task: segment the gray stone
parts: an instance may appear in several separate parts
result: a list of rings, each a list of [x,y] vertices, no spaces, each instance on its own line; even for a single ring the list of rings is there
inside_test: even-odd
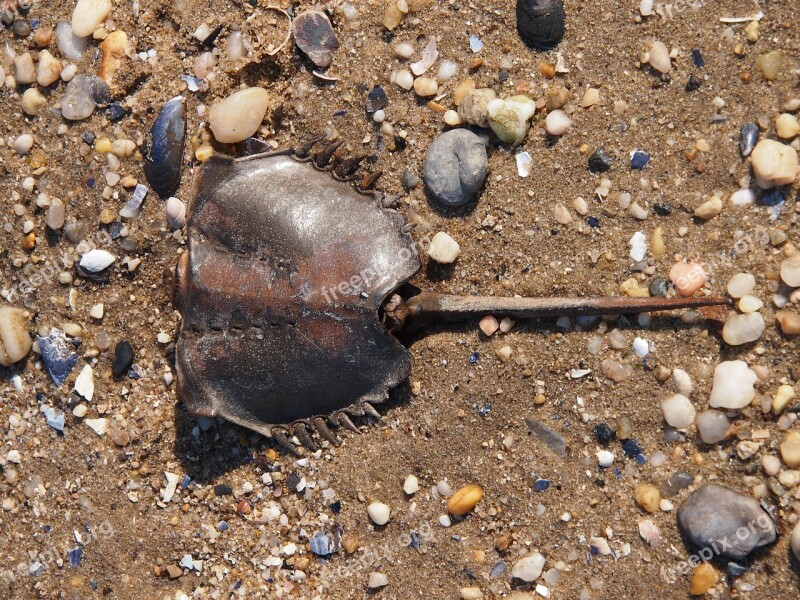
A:
[[[65,207],[62,201],[56,197],[50,200],[50,205],[45,216],[45,224],[52,230],[59,230],[64,226],[65,220]]]
[[[443,134],[433,141],[426,154],[423,177],[426,187],[434,199],[443,205],[452,207],[464,205],[477,197],[485,181],[487,172],[487,156],[485,147],[480,137],[465,129],[454,129]]]
[[[61,101],[61,107],[62,115],[66,120],[77,121],[88,118],[94,111],[96,103],[93,97],[93,82],[91,77],[84,75],[77,75],[69,82],[65,95]]]
[[[774,542],[777,536],[775,524],[769,515],[755,499],[738,493],[721,485],[708,483],[702,486],[692,493],[677,511],[678,525],[682,533],[688,541],[699,548],[708,548],[714,555],[718,554],[736,560],[742,560],[755,550]]]

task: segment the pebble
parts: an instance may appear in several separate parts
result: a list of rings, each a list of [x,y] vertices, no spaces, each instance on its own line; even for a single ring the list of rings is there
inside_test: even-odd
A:
[[[455,129],[443,133],[434,140],[427,150],[424,165],[423,178],[427,190],[436,201],[449,207],[461,206],[476,199],[485,182],[487,171],[487,158],[486,149],[480,137],[465,129]]]
[[[545,119],[545,129],[548,134],[554,136],[562,136],[574,122],[570,119],[564,111],[558,109],[550,112]]]
[[[94,393],[94,389],[95,389],[93,376],[94,376],[92,367],[87,364],[83,368],[76,379],[74,386],[74,391],[88,401],[91,401]]]
[[[627,380],[633,375],[633,366],[619,362],[610,358],[602,360],[601,367],[601,372],[608,378],[617,383]]]
[[[722,335],[725,342],[730,345],[734,346],[754,342],[760,338],[766,326],[763,316],[757,312],[750,312],[746,314],[739,314],[729,317],[724,325]]]
[[[665,420],[669,425],[678,429],[685,429],[691,426],[695,419],[696,413],[695,409],[690,400],[686,397],[680,394],[676,394],[662,401],[661,405]]]
[[[260,126],[266,113],[269,103],[269,94],[265,89],[258,87],[252,87],[236,92],[212,106],[208,114],[209,125],[216,140],[222,143],[235,143],[243,141],[254,134]]]
[[[57,41],[57,45],[60,52],[65,58],[76,61],[80,60],[86,50],[87,44],[87,39],[78,36],[73,33],[72,26],[67,21],[62,21],[57,24],[55,30]]]
[[[543,555],[538,552],[532,554],[521,559],[514,564],[512,570],[512,577],[528,583],[532,582],[539,578],[543,570],[545,563],[545,559]]]
[[[694,210],[694,215],[704,220],[708,220],[717,216],[721,213],[723,206],[722,199],[717,196],[714,196],[703,203]]]
[[[79,121],[88,118],[93,112],[96,106],[96,102],[93,93],[92,79],[88,76],[84,75],[76,75],[69,83],[65,94],[61,101],[61,113],[64,118],[71,121]]]
[[[788,113],[784,113],[776,118],[775,126],[778,137],[784,139],[791,139],[800,134],[800,123],[796,117]]]
[[[409,43],[405,42],[401,42],[394,47],[395,54],[400,58],[409,59],[413,54],[415,50],[413,45]]]
[[[61,76],[62,66],[61,62],[54,57],[48,50],[42,50],[39,55],[37,70],[36,80],[39,85],[45,87],[57,82]]]
[[[441,264],[451,264],[457,259],[460,253],[460,246],[454,239],[444,232],[438,232],[432,239],[428,248],[428,254],[432,259]]]
[[[741,156],[745,157],[749,156],[758,141],[760,130],[756,123],[746,123],[741,126],[740,130],[739,147]]]
[[[696,569],[692,577],[690,585],[690,594],[697,596],[704,594],[717,584],[720,578],[720,574],[712,565],[707,562],[702,562]]]
[[[746,295],[739,300],[738,306],[739,310],[743,313],[753,313],[761,309],[764,305],[763,301],[759,298],[751,295]]]
[[[28,315],[24,309],[3,305],[0,309],[0,365],[7,367],[23,359],[31,349],[33,341],[28,330]]]
[[[796,288],[800,286],[800,252],[798,252],[793,255],[783,260],[780,266],[780,271],[781,279],[790,287]]]
[[[339,49],[340,45],[332,26],[329,18],[324,12],[315,10],[305,10],[292,20],[292,31],[296,45],[302,52],[306,54],[317,67],[326,68],[333,63],[333,54]]]
[[[631,168],[635,170],[643,170],[650,161],[650,155],[643,151],[639,150],[634,150],[636,151],[631,152]]]
[[[601,450],[596,453],[598,463],[601,467],[606,468],[612,466],[615,460],[615,455],[611,452],[607,450]]]
[[[790,146],[774,140],[765,139],[758,142],[752,153],[752,163],[754,175],[759,186],[764,189],[770,189],[774,187],[793,183],[797,175],[798,169],[798,152]]]
[[[633,260],[638,262],[644,259],[647,251],[647,240],[645,235],[640,231],[638,231],[630,238],[629,243],[631,247],[630,256]]]
[[[588,158],[588,167],[591,172],[596,173],[606,172],[610,170],[613,162],[612,159],[603,148],[599,148]]]
[[[395,83],[401,88],[406,90],[410,90],[414,85],[414,78],[410,71],[404,69],[398,72],[395,77]]]
[[[780,71],[782,63],[782,55],[781,51],[773,51],[768,53],[762,54],[756,57],[755,62],[756,67],[760,70],[764,79],[770,81],[775,79]]]
[[[487,315],[481,319],[479,323],[479,327],[486,337],[491,337],[499,328],[499,322],[495,317],[491,315]]]
[[[43,361],[54,383],[59,387],[65,381],[76,364],[79,356],[73,351],[73,345],[67,338],[63,331],[53,328],[47,336],[37,336],[37,340]]]
[[[483,128],[489,128],[488,113],[488,103],[496,99],[496,94],[493,89],[485,88],[473,88],[466,92],[458,105],[458,112],[464,122]]]
[[[758,378],[755,372],[748,367],[746,362],[739,360],[722,362],[715,368],[711,393],[709,399],[709,405],[714,408],[722,408],[734,410],[739,410],[749,405],[755,396],[754,385]]]
[[[174,197],[167,198],[165,205],[166,217],[169,227],[173,229],[178,229],[182,228],[186,220],[186,206],[182,201]]]
[[[94,249],[82,255],[79,265],[83,270],[92,273],[100,273],[110,266],[116,259],[116,257],[106,250],[100,249]]]
[[[127,374],[133,362],[134,356],[134,352],[132,346],[126,339],[118,343],[115,348],[114,357],[112,364],[112,373],[113,377],[118,379]]]
[[[790,545],[793,552],[797,560],[800,561],[800,521],[795,526],[791,534],[790,541]]]
[[[709,409],[700,414],[697,418],[697,426],[698,432],[703,442],[707,444],[715,444],[727,438],[730,426],[730,421],[726,415],[722,412],[714,409]]]
[[[795,335],[800,334],[800,315],[796,312],[785,310],[776,311],[775,317],[783,333],[787,335]]]
[[[379,588],[384,587],[388,584],[388,578],[385,574],[378,572],[372,572],[369,577],[368,584],[369,589],[375,589]]]
[[[695,490],[677,510],[677,519],[679,528],[685,537],[697,548],[711,548],[723,556],[736,560],[742,560],[756,549],[774,542],[777,536],[775,525],[769,515],[754,498],[745,496],[718,484],[708,483]]]
[[[470,484],[461,488],[450,497],[447,504],[448,512],[456,516],[461,516],[466,514],[472,510],[483,497],[484,493],[482,488],[478,485]]]
[[[590,87],[586,89],[586,90],[581,101],[581,108],[588,108],[596,104],[600,99],[600,90],[596,88]]]
[[[408,495],[412,495],[416,493],[419,489],[419,483],[417,477],[413,475],[408,475],[405,480],[403,485],[403,489],[404,493]]]
[[[658,488],[650,484],[639,484],[634,491],[635,500],[643,509],[652,514],[659,511],[661,498],[660,492]]]
[[[756,201],[756,196],[754,190],[750,188],[742,188],[733,193],[730,198],[731,203],[736,206],[747,206],[752,204]]]
[[[484,600],[485,597],[479,587],[465,587],[460,589],[460,595],[462,600]]]
[[[495,99],[488,102],[487,109],[489,126],[500,140],[511,145],[517,145],[525,139],[530,126],[530,121],[536,110],[536,105],[534,101],[526,96],[518,95],[507,99]]]
[[[14,78],[18,86],[23,85],[28,85],[34,82],[36,73],[33,59],[30,53],[26,51],[26,53],[13,57],[13,68]]]
[[[665,45],[661,42],[656,40],[651,43],[648,53],[649,57],[649,64],[657,71],[663,74],[668,73],[671,69],[671,61],[669,51]]]
[[[414,80],[413,87],[415,93],[421,97],[431,97],[436,95],[439,90],[438,82],[434,79],[429,77],[419,77]]]
[[[26,114],[30,116],[37,116],[47,105],[47,100],[45,96],[41,94],[37,88],[28,88],[22,95],[20,104],[23,111]]]
[[[679,295],[685,297],[689,297],[701,288],[706,282],[708,277],[704,268],[698,263],[689,263],[681,261],[674,264],[671,268],[669,274],[669,278]]]
[[[756,283],[755,277],[751,274],[747,273],[736,273],[729,281],[727,285],[728,294],[733,298],[739,299],[749,294],[754,290]]]
[[[680,394],[688,398],[691,396],[693,385],[691,378],[687,372],[682,369],[676,368],[671,373],[673,385],[678,394]]]
[[[787,433],[780,445],[780,451],[783,462],[791,469],[795,469],[800,467],[800,432],[792,430]]]
[[[384,503],[378,502],[372,502],[367,509],[368,514],[370,518],[376,525],[381,526],[385,525],[388,523],[390,516],[390,507]]]
[[[85,419],[83,422],[94,431],[97,435],[102,436],[107,432],[108,428],[108,418],[97,418],[95,419]]]
[[[73,12],[71,22],[72,30],[76,36],[82,37],[86,37],[92,34],[105,20],[110,13],[113,7],[112,0],[78,0]]]
[[[34,142],[33,137],[29,134],[22,134],[15,139],[13,146],[15,151],[20,155],[25,155],[29,153],[33,146]]]
[[[98,303],[93,305],[89,313],[91,318],[99,320],[103,318],[104,314],[104,306],[102,303]]]

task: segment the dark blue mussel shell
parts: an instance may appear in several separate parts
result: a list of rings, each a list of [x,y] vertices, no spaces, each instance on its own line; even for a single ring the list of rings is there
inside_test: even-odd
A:
[[[168,198],[176,192],[180,183],[186,132],[185,102],[183,96],[177,96],[168,101],[157,115],[150,131],[150,148],[144,167],[144,172],[147,180],[152,189],[162,198]]]

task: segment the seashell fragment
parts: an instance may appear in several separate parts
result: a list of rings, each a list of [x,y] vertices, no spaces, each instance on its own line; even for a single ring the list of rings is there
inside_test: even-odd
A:
[[[546,50],[555,47],[563,37],[565,29],[565,12],[562,0],[517,0],[516,8],[517,30],[520,37],[527,46],[539,50]]]
[[[180,183],[186,131],[185,104],[183,96],[177,96],[168,101],[156,117],[150,131],[150,147],[144,167],[145,176],[149,184],[158,195],[163,198],[173,195],[178,188]]]
[[[329,67],[333,60],[333,53],[338,49],[340,45],[327,15],[323,12],[312,10],[307,10],[296,17],[292,22],[292,32],[294,36],[295,42],[300,50],[307,55],[316,66],[323,68]]]
[[[52,328],[48,336],[37,336],[37,340],[41,353],[42,358],[49,373],[56,386],[60,386],[66,379],[76,364],[78,359],[78,355],[73,349],[73,345],[67,338],[64,332],[58,329]]]
[[[185,224],[186,218],[186,206],[182,201],[174,197],[170,197],[166,202],[166,206],[165,206],[167,222],[171,229],[180,229]]]
[[[81,258],[79,265],[82,269],[91,273],[98,273],[109,267],[116,259],[112,254],[105,250],[99,249],[94,249],[84,254]]]

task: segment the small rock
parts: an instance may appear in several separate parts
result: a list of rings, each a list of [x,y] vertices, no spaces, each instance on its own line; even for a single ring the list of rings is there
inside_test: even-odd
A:
[[[451,264],[457,259],[460,253],[460,247],[457,242],[450,237],[446,232],[438,232],[432,239],[428,248],[428,254],[432,259],[441,264]]]
[[[738,314],[728,318],[724,325],[722,335],[725,342],[730,345],[740,345],[753,342],[760,338],[766,326],[765,322],[761,314],[757,312],[751,312],[747,314]]]
[[[535,102],[526,96],[519,95],[506,99],[494,99],[487,104],[487,108],[489,125],[499,139],[507,144],[516,145],[524,141],[530,126],[530,121],[536,110]]]
[[[29,134],[23,134],[14,139],[14,144],[13,144],[15,152],[20,155],[25,155],[29,153],[33,147],[34,141],[33,137]]]
[[[39,55],[37,70],[36,80],[39,85],[45,87],[50,85],[58,81],[61,75],[62,66],[61,62],[54,57],[48,50],[42,50]]]
[[[696,413],[695,409],[690,400],[681,394],[676,394],[662,402],[662,409],[665,420],[669,425],[678,429],[685,429],[691,426],[695,419]]]
[[[416,493],[419,489],[419,483],[417,477],[413,475],[408,475],[405,480],[403,485],[403,489],[404,493],[408,495],[412,495]]]
[[[71,80],[67,86],[66,92],[61,101],[61,113],[64,118],[71,121],[76,121],[83,120],[91,116],[97,104],[94,98],[92,80],[89,76],[83,75],[77,75]]]
[[[45,223],[47,227],[54,231],[60,230],[65,225],[65,207],[63,202],[57,198],[51,198],[49,206],[45,216]]]
[[[776,120],[775,124],[778,137],[784,139],[791,139],[800,134],[800,124],[796,116],[786,113],[782,113]]]
[[[779,386],[773,398],[772,409],[773,414],[777,416],[783,413],[792,403],[796,395],[795,391],[792,385],[784,384]]]
[[[717,584],[720,578],[719,574],[710,563],[702,562],[695,571],[692,577],[690,585],[690,594],[695,596],[704,594]]]
[[[448,512],[454,515],[459,516],[465,515],[473,509],[483,497],[484,493],[482,488],[477,485],[471,484],[463,487],[450,497],[447,504]]]
[[[496,99],[496,94],[493,89],[485,88],[473,89],[472,89],[465,94],[458,105],[458,112],[464,122],[483,128],[489,128],[488,111],[488,103]]]
[[[713,409],[709,409],[700,414],[697,418],[697,427],[700,437],[705,444],[715,444],[726,439],[728,435],[730,427],[730,421],[724,413]]]
[[[775,79],[780,71],[782,63],[782,54],[780,50],[762,54],[756,57],[755,62],[756,67],[760,70],[764,79],[770,81]]]
[[[368,584],[369,589],[377,589],[388,585],[388,578],[385,574],[378,572],[372,572],[369,577]]]
[[[798,152],[790,146],[770,139],[764,139],[757,144],[752,153],[752,163],[754,175],[759,186],[764,189],[770,189],[777,186],[792,184],[797,176],[798,168]]]
[[[25,90],[22,96],[20,105],[24,113],[30,116],[35,116],[41,113],[44,108],[48,106],[47,98],[37,89],[32,87]]]
[[[126,339],[116,344],[114,358],[112,364],[112,375],[118,379],[127,374],[133,362],[134,356],[134,352],[132,346]]]
[[[0,365],[7,367],[23,359],[31,349],[33,341],[28,330],[28,315],[24,309],[3,305],[0,309]]]
[[[764,304],[762,300],[754,296],[750,295],[746,295],[740,299],[738,305],[739,310],[743,313],[752,313],[757,311],[763,308]]]
[[[776,312],[775,316],[777,320],[782,332],[787,335],[795,335],[800,334],[800,314],[792,311],[784,310]]]
[[[783,260],[780,266],[780,271],[781,279],[790,287],[796,288],[800,286],[800,252],[798,252],[793,255]]]
[[[120,68],[123,60],[126,56],[126,51],[128,47],[128,35],[123,31],[118,29],[110,33],[100,44],[101,59],[98,71],[98,77],[107,83],[111,83],[114,75]]]
[[[723,206],[722,200],[717,196],[713,196],[712,198],[706,201],[696,208],[694,212],[695,216],[704,220],[708,220],[717,216],[721,213]]]
[[[536,552],[521,559],[514,564],[512,570],[512,577],[528,583],[537,580],[542,573],[545,563],[545,557],[541,554]]]
[[[327,68],[332,64],[333,54],[340,46],[328,16],[324,12],[313,10],[306,10],[295,17],[292,22],[292,31],[295,42],[299,49],[308,56],[315,65],[322,68]]]
[[[14,78],[18,86],[32,84],[35,80],[36,72],[32,56],[28,51],[23,54],[14,56],[13,61],[13,68]]]
[[[635,490],[635,499],[638,504],[648,512],[652,514],[658,512],[660,506],[661,496],[658,488],[650,484],[639,484]]]
[[[631,168],[635,170],[643,170],[650,160],[650,155],[643,151],[639,150],[634,150],[636,151],[631,152]]]
[[[477,198],[486,178],[487,170],[487,160],[486,149],[481,139],[475,134],[465,129],[455,129],[444,133],[435,139],[426,152],[423,177],[427,189],[433,198],[440,203],[450,207],[461,206]]]
[[[671,61],[668,49],[661,41],[653,41],[650,46],[649,51],[649,64],[657,71],[663,74],[668,73],[671,69]]]
[[[484,600],[485,597],[480,588],[476,587],[465,587],[460,589],[460,595],[462,600]]]
[[[691,378],[687,372],[681,369],[677,368],[671,372],[673,385],[678,394],[680,394],[688,398],[691,396],[693,385]]]
[[[720,485],[708,483],[694,491],[680,507],[677,512],[678,527],[688,541],[699,548],[711,547],[721,555],[736,560],[742,560],[754,550],[774,542],[777,536],[775,525],[769,515],[757,501]]]
[[[588,158],[588,167],[591,172],[596,173],[606,172],[609,171],[612,165],[612,159],[603,148],[599,148]]]
[[[545,129],[548,134],[554,136],[561,136],[566,132],[573,123],[573,122],[564,111],[558,109],[550,112],[545,119]]]
[[[88,401],[92,400],[95,387],[93,377],[93,370],[91,366],[87,364],[83,368],[76,379],[74,386],[74,391]]]
[[[73,11],[71,23],[73,33],[77,36],[82,37],[86,37],[92,34],[105,20],[113,8],[112,0],[78,0],[78,1]]]
[[[754,385],[758,378],[755,372],[749,368],[743,360],[721,362],[716,368],[714,373],[711,394],[709,400],[709,405],[714,408],[724,408],[734,410],[738,410],[749,405],[755,396]]]
[[[736,273],[729,281],[727,285],[728,294],[733,298],[740,298],[751,293],[754,290],[756,283],[755,277],[751,274],[747,273]]]
[[[606,468],[612,466],[615,460],[615,455],[611,452],[607,450],[601,450],[596,453],[598,463],[601,467]]]
[[[610,358],[606,358],[601,364],[601,370],[604,375],[613,381],[617,383],[627,380],[633,375],[633,366],[622,363]]]
[[[439,90],[438,82],[434,79],[429,77],[419,77],[414,80],[413,87],[415,93],[420,97],[425,98],[435,96]]]
[[[795,469],[800,467],[800,432],[792,430],[787,433],[780,445],[780,451],[783,462],[791,469]]]
[[[707,280],[707,275],[704,268],[699,263],[687,263],[682,261],[674,264],[671,268],[669,274],[669,278],[679,295],[685,297],[690,296],[703,287]]]
[[[378,502],[372,502],[367,509],[368,514],[370,518],[376,525],[381,526],[385,525],[388,523],[390,516],[390,507],[384,503]]]
[[[486,337],[491,337],[499,328],[499,323],[495,317],[490,315],[487,315],[481,319],[479,323],[479,327]]]
[[[108,429],[108,418],[98,418],[96,419],[85,419],[83,422],[100,436],[104,436]]]
[[[208,121],[215,139],[222,143],[234,143],[243,141],[254,134],[260,126],[266,113],[269,103],[269,94],[265,89],[258,87],[252,87],[236,92],[212,106],[208,114]]]
[[[112,254],[105,250],[101,249],[94,249],[82,255],[79,265],[83,270],[92,273],[100,273],[110,266],[116,259]]]

